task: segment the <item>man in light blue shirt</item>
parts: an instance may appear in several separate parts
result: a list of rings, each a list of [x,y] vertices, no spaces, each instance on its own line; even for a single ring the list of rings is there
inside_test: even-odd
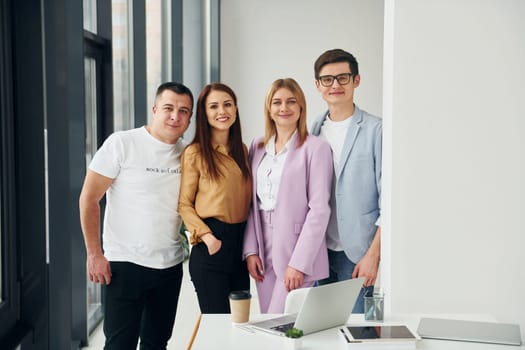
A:
[[[314,66],[317,89],[327,104],[328,110],[313,122],[311,133],[327,140],[332,148],[334,164],[334,176],[331,201],[331,215],[326,234],[331,276],[318,282],[320,285],[352,278],[365,277],[363,290],[355,305],[353,312],[364,313],[364,296],[371,294],[377,277],[380,258],[380,231],[381,164],[382,150],[382,120],[358,108],[354,103],[354,90],[361,84],[357,61],[353,55],[341,49],[333,49],[325,52],[317,59]]]

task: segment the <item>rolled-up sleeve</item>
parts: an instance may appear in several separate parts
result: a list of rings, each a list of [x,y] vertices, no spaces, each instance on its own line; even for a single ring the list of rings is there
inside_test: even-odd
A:
[[[201,174],[197,154],[191,146],[186,149],[181,157],[181,171],[182,171],[178,210],[182,218],[187,229],[190,233],[190,243],[194,245],[202,241],[201,238],[203,235],[211,232],[210,228],[206,225],[197,213],[195,207],[195,201]]]

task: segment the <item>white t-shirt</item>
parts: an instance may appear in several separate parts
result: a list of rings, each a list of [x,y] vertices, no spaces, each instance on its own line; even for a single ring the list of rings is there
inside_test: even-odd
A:
[[[181,176],[180,156],[185,146],[182,141],[172,144],[163,143],[149,134],[145,127],[125,131],[117,132],[109,136],[93,158],[89,167],[93,171],[114,180],[106,194],[106,204],[103,233],[103,242],[104,254],[109,261],[128,261],[142,266],[161,269],[171,267],[183,261],[184,253],[179,232],[181,223],[181,219],[177,211]]]
[[[340,163],[340,159],[346,135],[350,124],[351,118],[347,118],[341,121],[332,121],[328,116],[324,121],[320,133],[320,137],[328,141],[332,149],[334,168],[334,175],[337,176]],[[335,199],[335,195],[332,191],[332,195],[330,201],[331,209],[331,217],[327,229],[326,240],[328,249],[336,251],[342,251],[343,247],[340,241],[336,217],[337,213]]]
[[[324,138],[330,145],[332,149],[334,166],[336,173],[339,167],[340,159],[347,131],[350,124],[351,118],[347,118],[341,121],[333,121],[327,117],[322,125],[320,133],[320,137]]]

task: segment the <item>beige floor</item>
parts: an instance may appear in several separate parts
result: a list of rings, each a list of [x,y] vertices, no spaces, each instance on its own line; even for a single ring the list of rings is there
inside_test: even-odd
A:
[[[186,349],[193,331],[194,326],[199,314],[199,309],[197,299],[191,282],[189,278],[188,263],[185,261],[184,266],[183,284],[181,290],[176,320],[172,337],[168,345],[168,350],[182,349]],[[91,334],[89,341],[89,346],[82,348],[84,350],[99,350],[103,349],[104,341],[105,340],[102,329],[102,324]],[[253,297],[251,307],[251,312],[256,313],[260,312],[255,288],[252,280],[252,293]]]

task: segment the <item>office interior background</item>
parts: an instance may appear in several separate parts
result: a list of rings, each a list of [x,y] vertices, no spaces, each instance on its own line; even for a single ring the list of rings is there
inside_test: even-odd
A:
[[[230,85],[238,95],[245,144],[263,133],[262,109],[265,92],[274,79],[287,76],[297,79],[307,94],[309,123],[326,108],[314,85],[313,62],[325,49],[340,47],[355,54],[360,64],[361,84],[355,95],[358,106],[384,118],[381,287],[385,290],[387,313],[489,314],[501,322],[519,323],[525,340],[524,170],[525,68],[525,2],[521,0],[284,0],[83,0],[0,0],[0,184],[0,349],[75,349],[85,345],[93,328],[102,318],[103,295],[98,287],[86,282],[85,253],[78,216],[78,198],[87,165],[98,146],[111,132],[143,125],[148,121],[156,87],[161,81],[176,80],[186,83],[196,95],[207,82],[220,80]],[[185,137],[192,139],[192,126]]]

